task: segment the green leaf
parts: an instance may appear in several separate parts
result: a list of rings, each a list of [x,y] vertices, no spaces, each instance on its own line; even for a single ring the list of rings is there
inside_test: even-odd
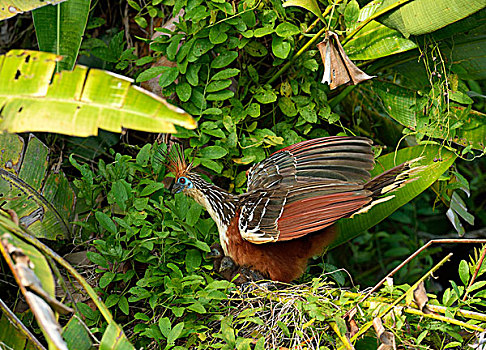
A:
[[[414,41],[404,38],[401,33],[386,26],[376,21],[371,21],[356,34],[351,40],[347,41],[344,45],[345,50],[349,58],[353,60],[370,60],[392,55],[398,53],[407,51],[417,47]],[[361,21],[369,17],[376,11],[377,6],[377,2],[371,2],[362,8],[359,16]]]
[[[141,197],[146,196],[151,194],[165,187],[163,183],[155,182],[151,182],[153,183],[150,183],[146,186],[143,189],[140,194]]]
[[[135,349],[126,336],[123,331],[121,327],[114,322],[110,322],[104,333],[99,346],[99,350],[133,350]]]
[[[459,265],[459,275],[462,282],[464,286],[467,286],[469,279],[469,273],[470,275],[468,264],[465,260],[461,260],[460,264]]]
[[[130,84],[131,80],[117,76],[105,71],[93,69],[88,72],[88,67],[77,66],[73,71],[66,71],[61,75],[56,75],[53,80],[53,74],[58,57],[50,53],[21,50],[14,50],[0,57],[0,107],[2,114],[0,129],[11,133],[30,131],[43,131],[80,136],[96,135],[99,128],[120,133],[123,127],[152,132],[176,132],[174,124],[189,128],[196,128],[196,122],[185,112],[169,104],[164,100]]]
[[[102,227],[109,232],[115,235],[117,231],[115,223],[111,220],[111,218],[104,213],[100,211],[96,211],[95,216],[97,220]]]
[[[221,334],[223,339],[229,346],[233,348],[235,344],[236,339],[235,334],[235,332],[232,326],[231,318],[229,317],[225,317],[221,322]]]
[[[105,268],[109,268],[109,264],[105,257],[98,253],[94,252],[87,252],[86,255],[89,260],[99,266]]]
[[[201,314],[206,314],[207,312],[207,311],[204,307],[200,302],[195,302],[187,307],[187,309],[195,312]]]
[[[167,317],[162,317],[164,318],[160,318],[158,323],[159,327],[160,330],[164,337],[168,338],[170,332],[172,328],[171,322],[169,318]]]
[[[121,311],[126,315],[130,314],[129,313],[129,306],[127,298],[123,295],[119,297],[118,305]]]
[[[200,267],[202,260],[201,254],[199,250],[193,249],[189,249],[186,253],[185,259],[186,267],[186,268],[188,272],[192,272],[196,270]],[[197,310],[192,310],[195,311]]]
[[[216,159],[222,158],[224,156],[229,152],[224,148],[219,146],[209,146],[199,150],[198,154],[201,158]]]
[[[259,102],[263,104],[266,104],[274,102],[278,99],[277,98],[276,93],[271,90],[263,90],[263,89],[258,92],[258,93],[254,95],[254,98]]]
[[[190,84],[186,82],[182,82],[176,86],[176,92],[179,98],[182,102],[186,102],[190,99],[192,91],[191,85],[188,85]]]
[[[47,6],[34,10],[32,13],[38,45],[40,50],[64,56],[64,59],[58,65],[58,70],[70,70],[74,67],[87,23],[90,6],[91,1],[83,0],[71,0],[52,6]]]
[[[257,41],[249,41],[246,46],[245,44],[244,50],[250,55],[254,57],[263,57],[267,55],[268,51],[265,46],[261,43]]]
[[[316,123],[317,121],[317,114],[315,110],[315,105],[316,104],[312,103],[301,108],[300,106],[298,109],[300,114],[304,119],[306,121],[310,123]]]
[[[360,11],[358,2],[355,0],[351,0],[346,6],[344,13],[345,24],[347,28],[351,28],[358,20],[359,15]]]
[[[48,5],[52,5],[52,4],[43,0],[21,0],[23,1],[15,2],[15,6],[8,2],[4,1],[0,2],[0,20],[6,19],[14,16],[20,13],[26,12]]]
[[[297,115],[298,113],[295,104],[291,99],[292,98],[286,97],[285,96],[278,99],[278,105],[280,109],[286,116],[293,117]]]
[[[380,22],[382,22],[387,26],[399,30],[406,38],[410,35],[420,35],[432,32],[447,25],[457,21],[485,7],[486,3],[482,0],[415,0],[407,3],[380,17]],[[378,11],[380,11],[395,3],[397,0],[384,0]]]
[[[211,61],[211,68],[217,69],[226,67],[238,57],[238,52],[234,51],[228,51],[222,53]]]
[[[296,6],[301,7],[311,12],[319,18],[325,24],[325,20],[320,9],[317,1],[315,0],[288,0],[283,3],[283,7]]]
[[[224,167],[220,164],[214,161],[209,159],[204,158],[202,159],[201,160],[201,164],[206,167],[220,174],[222,172],[223,168]]]
[[[240,73],[240,70],[235,68],[228,68],[217,73],[211,77],[211,80],[221,80],[228,79],[237,75]]]
[[[226,100],[234,96],[234,92],[229,90],[225,90],[214,93],[208,94],[205,98],[209,101],[221,101]]]
[[[162,73],[161,74],[159,80],[159,85],[162,87],[166,87],[173,83],[177,78],[179,74],[179,71],[177,67],[166,67]]]
[[[258,38],[258,37],[262,37],[270,34],[274,32],[273,26],[266,26],[259,28],[255,30],[254,31],[254,36]]]
[[[99,280],[99,287],[103,289],[105,288],[112,282],[116,275],[112,272],[105,272],[101,278]]]
[[[291,46],[289,42],[286,41],[282,38],[277,36],[273,38],[272,43],[272,51],[276,57],[283,59],[287,58],[291,50]]]
[[[300,29],[296,26],[288,22],[284,22],[280,24],[279,24],[276,29],[275,31],[278,36],[285,38],[295,35],[299,34],[301,33]]]
[[[355,237],[369,228],[374,226],[390,215],[397,209],[414,198],[426,189],[438,179],[454,162],[456,155],[444,148],[434,145],[425,145],[406,148],[386,155],[378,158],[376,163],[380,165],[375,167],[372,172],[372,177],[400,163],[420,157],[424,157],[416,164],[424,167],[417,176],[416,180],[409,182],[402,187],[391,193],[394,197],[390,200],[376,205],[367,211],[348,219],[342,219],[338,221],[339,233],[337,238],[330,246],[336,246],[345,242]],[[442,161],[436,161],[439,153],[441,156]]]
[[[206,92],[210,93],[222,90],[228,87],[232,84],[231,80],[227,79],[229,80],[217,80],[210,83],[208,85],[206,88]]]
[[[126,203],[128,199],[128,195],[126,187],[124,183],[124,180],[117,180],[117,181],[113,183],[110,193],[112,193],[116,203],[120,208],[121,210],[125,211],[126,209]]]
[[[227,40],[228,36],[225,31],[221,31],[221,26],[215,26],[210,29],[209,35],[209,39],[213,45],[224,43]]]
[[[169,344],[173,344],[180,336],[184,327],[184,322],[180,322],[172,328],[167,337],[167,343]]]
[[[75,200],[75,195],[66,177],[62,171],[58,173],[51,171],[48,160],[49,148],[36,137],[31,134],[27,142],[18,135],[2,133],[0,137],[0,149],[2,156],[0,171],[0,191],[3,203],[1,207],[5,210],[9,209],[15,211],[21,223],[27,226],[36,237],[54,240],[61,236],[67,238],[71,236],[69,222]],[[91,174],[88,170],[86,174]]]

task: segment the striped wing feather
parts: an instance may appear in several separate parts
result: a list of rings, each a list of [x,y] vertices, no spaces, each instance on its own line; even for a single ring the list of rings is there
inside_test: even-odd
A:
[[[274,153],[268,158],[252,167],[249,171],[248,178],[248,192],[257,189],[271,188],[281,184],[288,185],[296,182],[305,183],[325,179],[358,182],[366,182],[370,177],[369,172],[373,167],[374,163],[370,140],[364,138],[350,137],[325,137],[301,142],[278,151]]]
[[[239,224],[240,232],[243,238],[253,243],[261,243],[290,240],[298,238],[331,225],[337,220],[351,214],[370,202],[371,191],[364,189],[364,185],[370,178],[369,171],[374,165],[371,143],[368,139],[349,137],[330,137],[305,141],[280,150],[250,169],[248,177],[248,193],[242,196],[242,203]]]

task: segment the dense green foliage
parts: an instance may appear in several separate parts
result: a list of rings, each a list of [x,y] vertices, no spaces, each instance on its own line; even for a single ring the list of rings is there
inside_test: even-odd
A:
[[[486,157],[481,158],[486,149],[485,59],[474,50],[485,48],[486,9],[473,13],[463,6],[463,20],[434,16],[433,29],[421,22],[414,32],[391,15],[393,3],[354,1],[317,2],[293,0],[294,6],[284,7],[281,1],[166,0],[126,1],[93,2],[77,61],[92,68],[107,69],[131,77],[146,87],[151,79],[162,96],[191,114],[199,122],[196,130],[179,129],[169,138],[184,145],[186,154],[204,178],[236,194],[245,191],[247,169],[276,150],[299,141],[329,135],[358,135],[373,138],[376,157],[409,146],[424,145],[423,157],[438,165],[446,154],[458,155],[458,161],[418,198],[397,210],[386,220],[356,238],[312,260],[302,279],[278,292],[264,286],[243,290],[218,276],[206,254],[218,238],[216,226],[204,209],[182,194],[172,196],[167,188],[173,176],[166,172],[160,135],[126,130],[121,138],[109,132],[85,139],[50,134],[38,135],[50,146],[51,158],[66,172],[77,195],[72,238],[52,245],[62,254],[74,251],[84,254],[92,265],[75,267],[83,272],[135,348],[151,349],[221,348],[225,349],[316,348],[324,349],[343,348],[354,324],[343,316],[357,305],[360,291],[373,285],[431,238],[483,237],[486,224]],[[481,265],[486,249],[463,244],[460,256],[434,273],[440,280],[426,278],[451,247],[435,244],[399,270],[389,282],[360,305],[354,320],[362,334],[354,340],[357,349],[375,349],[379,338],[370,324],[378,315],[399,346],[406,348],[444,349],[475,344],[486,323],[485,263]],[[378,76],[370,81],[333,90],[321,82],[325,66],[316,47],[327,28],[338,33],[347,53],[365,72]],[[94,337],[114,348],[106,336],[113,326],[104,310],[83,295],[73,307]],[[415,285],[424,278],[434,315],[427,315],[412,304]],[[4,23],[16,31],[27,26],[25,16]],[[31,27],[23,32],[22,48],[33,48]],[[9,291],[9,306],[15,304],[17,290]],[[439,6],[446,4],[445,0],[421,2]],[[163,25],[171,19],[177,23],[171,30]],[[388,314],[382,313],[395,302],[400,303]],[[36,29],[44,22],[37,12]],[[390,12],[384,17],[375,18],[380,11]],[[11,41],[1,51],[17,46]],[[467,316],[463,310],[477,312]],[[318,13],[325,21],[315,20]]]

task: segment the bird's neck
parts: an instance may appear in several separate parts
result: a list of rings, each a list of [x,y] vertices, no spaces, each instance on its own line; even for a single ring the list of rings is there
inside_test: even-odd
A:
[[[194,188],[187,190],[186,193],[206,209],[216,224],[218,228],[220,240],[223,249],[227,254],[227,241],[228,243],[227,231],[232,219],[234,219],[238,208],[238,196],[232,194],[220,188],[205,181],[198,177],[197,181],[193,181],[194,185]]]

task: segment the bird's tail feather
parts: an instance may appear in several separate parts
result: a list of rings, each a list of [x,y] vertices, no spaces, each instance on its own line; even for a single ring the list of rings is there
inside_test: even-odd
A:
[[[417,179],[417,174],[423,170],[424,166],[414,166],[414,164],[422,159],[422,156],[403,163],[388,170],[378,175],[366,183],[364,188],[372,192],[371,196],[372,200],[369,204],[357,211],[352,216],[366,212],[375,205],[392,199],[396,196],[390,194],[405,185]]]

